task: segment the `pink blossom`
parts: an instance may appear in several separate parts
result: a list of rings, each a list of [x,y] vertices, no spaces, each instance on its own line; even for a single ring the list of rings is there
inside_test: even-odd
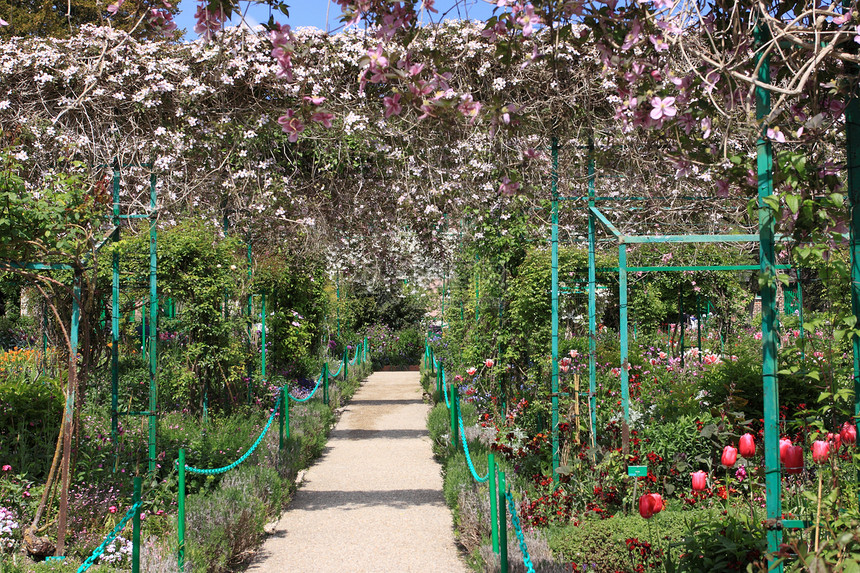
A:
[[[675,116],[677,114],[677,110],[675,107],[675,98],[670,96],[665,98],[656,97],[652,98],[651,103],[653,108],[650,113],[650,117],[655,120],[659,120]]]
[[[529,2],[520,13],[517,19],[517,23],[521,25],[522,27],[523,36],[528,37],[533,33],[533,26],[542,22],[539,16],[535,14],[533,5]]]
[[[209,2],[203,1],[198,4],[195,16],[197,23],[194,27],[194,31],[208,41],[212,39],[217,31],[220,30],[222,24],[227,18],[226,14],[220,7],[215,11],[209,11]]]
[[[320,111],[312,115],[311,120],[320,123],[327,128],[332,128],[332,121],[334,117],[334,113]]]
[[[703,138],[707,139],[711,136],[712,123],[712,119],[706,117],[701,120],[701,128],[703,132]]]
[[[385,108],[384,115],[385,118],[389,118],[393,115],[398,115],[402,112],[402,107],[400,103],[401,94],[397,93],[392,96],[387,96],[383,98],[383,103]]]
[[[164,35],[168,35],[172,32],[177,29],[172,13],[165,9],[159,9],[153,8],[150,12],[149,23],[151,27],[159,31]]]
[[[289,134],[289,142],[296,142],[298,138],[298,134],[304,130],[304,125],[299,118],[296,117],[294,110],[288,109],[285,115],[281,116],[278,120],[278,122],[281,126],[283,131]]]
[[[276,24],[275,28],[269,32],[269,38],[272,43],[273,47],[271,54],[279,64],[279,69],[277,73],[277,77],[284,77],[289,81],[293,80],[291,59],[294,51],[295,39],[292,33],[289,25]]]
[[[106,9],[110,14],[115,14],[117,13],[119,9],[125,1],[126,0],[118,0],[113,4],[109,5]]]
[[[7,464],[2,466],[2,471],[4,472],[8,472],[12,470],[12,466]]]
[[[117,509],[117,507],[112,505],[108,509],[111,514],[116,513]]]
[[[767,132],[767,137],[770,139],[780,143],[784,143],[786,142],[784,133],[780,129],[777,125],[773,127],[768,127]]]
[[[503,178],[499,188],[499,192],[503,195],[507,196],[511,196],[519,189],[520,185],[518,182],[511,181],[507,176],[503,177]]]
[[[4,19],[0,18],[0,26],[7,26],[9,25],[7,21],[3,20]]]
[[[654,0],[654,7],[656,10],[671,9],[673,6],[673,0]]]
[[[638,18],[635,18],[631,24],[631,29],[625,37],[624,42],[621,47],[622,51],[626,51],[638,42],[641,32],[641,25]],[[641,74],[641,70],[635,73],[638,75]]]
[[[649,39],[652,44],[657,52],[664,52],[669,50],[669,46],[662,37],[653,35],[649,35]]]
[[[367,55],[370,60],[370,66],[371,70],[383,69],[388,67],[388,59],[383,55],[384,51],[382,44],[379,44],[374,50],[368,50]]]
[[[320,96],[306,96],[302,99],[307,102],[312,104],[318,106],[325,102],[327,98]]]
[[[461,103],[458,106],[457,110],[466,117],[471,118],[470,123],[474,122],[478,115],[482,106],[480,102],[474,101],[471,94],[467,94],[462,97]]]

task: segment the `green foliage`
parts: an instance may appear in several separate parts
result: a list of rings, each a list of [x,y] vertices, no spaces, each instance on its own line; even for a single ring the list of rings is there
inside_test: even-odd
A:
[[[704,516],[703,512],[678,512],[664,511],[647,521],[638,515],[616,515],[607,519],[586,519],[577,524],[573,523],[564,527],[552,527],[547,529],[547,538],[553,553],[582,567],[588,567],[588,571],[611,573],[615,571],[627,571],[632,569],[631,554],[628,550],[626,540],[631,539],[643,540],[657,546],[665,551],[671,544],[681,541],[691,525],[697,522]]]
[[[93,233],[104,220],[109,197],[105,186],[89,186],[86,177],[86,165],[80,162],[63,162],[57,166],[57,173],[45,182],[44,186],[34,191],[27,190],[21,173],[22,167],[13,160],[7,152],[0,152],[0,250],[0,260],[27,262],[48,262],[49,258],[56,259],[58,254],[62,260],[57,262],[81,261],[93,237]]]
[[[31,382],[8,379],[0,379],[0,459],[5,464],[11,465],[15,473],[25,474],[33,479],[40,479],[46,476],[50,465],[60,427],[64,398],[58,381],[42,376]]]
[[[691,523],[688,532],[684,537],[678,562],[678,570],[691,573],[709,573],[715,571],[747,571],[747,565],[757,563],[762,566],[767,548],[765,531],[756,517],[729,515],[712,515],[702,516],[701,522]]]

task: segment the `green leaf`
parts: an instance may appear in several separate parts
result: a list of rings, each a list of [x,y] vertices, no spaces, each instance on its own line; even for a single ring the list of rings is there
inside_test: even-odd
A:
[[[787,194],[784,196],[787,207],[788,206],[792,213],[797,213],[799,209],[801,197],[798,195],[791,194]]]

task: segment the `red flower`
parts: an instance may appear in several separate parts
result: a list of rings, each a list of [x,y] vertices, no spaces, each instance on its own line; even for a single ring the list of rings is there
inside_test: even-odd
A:
[[[727,468],[734,466],[737,460],[737,449],[729,445],[724,448],[721,458],[721,464]]]
[[[841,441],[847,444],[855,444],[857,439],[857,432],[856,427],[848,422],[845,422],[840,432]]]
[[[739,445],[739,449],[740,455],[746,458],[751,458],[755,456],[756,451],[755,440],[753,435],[749,433],[745,433],[740,439]]]
[[[816,463],[821,464],[825,463],[829,459],[830,447],[829,442],[822,440],[816,440],[812,445],[812,453],[813,459]]]
[[[796,475],[802,473],[804,460],[803,459],[803,450],[802,446],[788,445],[781,449],[781,459],[787,475]]]
[[[486,359],[484,364],[487,369],[492,368],[494,365],[494,361],[491,359]]]
[[[660,494],[654,493],[649,493],[640,497],[639,504],[639,510],[640,514],[643,518],[648,519],[661,511],[664,507],[664,503]]]
[[[707,473],[703,471],[698,471],[691,474],[692,478],[692,487],[693,491],[704,491],[707,487]]]

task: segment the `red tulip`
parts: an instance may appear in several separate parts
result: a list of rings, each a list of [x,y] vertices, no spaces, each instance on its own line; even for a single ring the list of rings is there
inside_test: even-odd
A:
[[[734,466],[737,460],[737,449],[732,446],[725,446],[722,454],[721,461],[722,465],[728,468]]]
[[[753,435],[749,433],[745,433],[740,439],[739,444],[739,449],[740,455],[747,459],[751,458],[755,456],[756,450],[755,440]]]
[[[693,491],[704,491],[707,487],[707,473],[701,470],[691,474],[692,478],[692,487]]]
[[[473,367],[469,367],[466,371],[469,376],[474,376],[477,372],[477,368]]]
[[[841,441],[847,444],[855,444],[857,439],[857,432],[856,427],[848,422],[845,422],[840,432]]]
[[[819,464],[823,464],[829,459],[830,449],[830,445],[828,441],[822,440],[815,440],[812,445],[812,456],[814,461]]]
[[[491,359],[486,359],[485,361],[485,365],[488,369],[493,367],[494,365],[494,361]]]
[[[645,494],[639,498],[639,510],[640,514],[643,518],[647,519],[660,512],[664,507],[664,503],[660,494],[652,493],[648,494]]]
[[[791,440],[787,438],[781,438],[779,441],[780,458],[783,459],[784,455],[785,449],[792,446]]]
[[[828,432],[826,436],[827,443],[833,444],[834,448],[838,451],[841,446],[841,435],[838,433],[832,433]]]
[[[802,446],[797,446],[789,445],[781,450],[781,459],[787,475],[796,475],[802,473],[804,463]]]

